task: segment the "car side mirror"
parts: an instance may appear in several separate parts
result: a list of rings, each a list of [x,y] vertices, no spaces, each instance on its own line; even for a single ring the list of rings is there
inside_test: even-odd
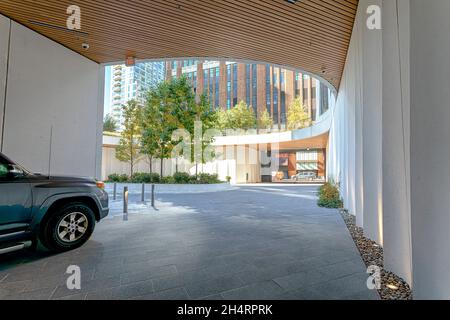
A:
[[[20,167],[13,165],[9,164],[11,165],[8,165],[8,176],[11,178],[18,179],[16,178],[21,178],[25,176],[24,172]]]

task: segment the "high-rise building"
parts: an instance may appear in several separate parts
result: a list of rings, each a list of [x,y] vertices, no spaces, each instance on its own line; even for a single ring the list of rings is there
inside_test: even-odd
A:
[[[209,97],[213,108],[230,109],[242,100],[254,109],[255,113],[259,116],[263,110],[267,110],[273,119],[275,129],[284,129],[286,125],[287,110],[294,99],[299,97],[302,101],[313,121],[317,120],[319,116],[329,109],[332,92],[329,87],[317,79],[301,72],[284,69],[273,65],[240,63],[221,61],[185,60],[174,60],[166,62],[166,79],[184,75],[190,80],[198,97],[204,93]]]
[[[139,63],[131,67],[127,67],[124,65],[117,65],[110,67],[111,69],[107,74],[110,78],[108,83],[106,84],[110,86],[109,95],[106,102],[108,104],[105,109],[112,113],[117,120],[121,121],[121,105],[132,99],[134,99],[142,103],[144,102],[146,93],[151,87],[165,80],[165,62],[147,62],[145,63]]]

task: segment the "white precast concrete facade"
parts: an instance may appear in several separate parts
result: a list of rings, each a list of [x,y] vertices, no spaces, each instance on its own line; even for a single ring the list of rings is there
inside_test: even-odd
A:
[[[328,176],[339,183],[345,206],[356,218],[357,224],[364,228],[365,236],[384,246],[385,266],[412,284],[412,274],[410,244],[409,201],[409,169],[408,112],[405,108],[409,91],[407,69],[402,68],[403,81],[400,87],[399,45],[398,47],[396,1],[361,0],[359,6],[344,72],[335,107],[330,132],[328,163]],[[369,29],[366,24],[368,16],[366,9],[372,4],[383,8],[383,30]],[[402,43],[401,55],[408,64],[408,43]],[[403,3],[402,16],[408,17],[407,0]],[[400,21],[400,25],[404,27],[408,21]],[[409,30],[402,30],[406,37]]]
[[[384,249],[385,267],[403,278],[409,283],[413,284],[412,278],[410,204],[410,151],[409,98],[410,94],[409,83],[409,0],[383,1],[383,89],[382,117],[383,179],[383,219]]]
[[[346,208],[356,216],[358,225],[364,227],[365,235],[383,245],[385,268],[399,275],[411,285],[416,298],[450,299],[450,252],[447,247],[450,242],[450,172],[447,168],[450,158],[450,110],[448,106],[450,99],[450,59],[450,45],[448,34],[450,27],[450,2],[443,0],[432,1],[412,0],[361,0],[359,6],[347,59],[330,130],[328,157],[328,176],[339,183]],[[373,4],[382,6],[383,30],[369,30],[365,25],[367,7]]]
[[[100,176],[101,162],[103,98],[99,92],[103,90],[102,67],[72,51],[0,15],[0,113],[1,151],[34,172],[58,174],[86,175],[96,177]]]
[[[413,280],[415,296],[420,299],[450,299],[450,252],[449,248],[450,238],[450,171],[448,167],[450,160],[450,42],[449,34],[450,28],[450,2],[446,0],[425,1],[411,0],[410,9],[411,43],[410,68],[411,76],[411,107],[410,111],[411,125],[411,205]]]

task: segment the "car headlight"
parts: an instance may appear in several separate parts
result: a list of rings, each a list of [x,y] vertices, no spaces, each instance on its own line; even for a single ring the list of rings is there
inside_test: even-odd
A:
[[[101,189],[104,189],[105,187],[105,183],[102,181],[96,181],[96,186]]]

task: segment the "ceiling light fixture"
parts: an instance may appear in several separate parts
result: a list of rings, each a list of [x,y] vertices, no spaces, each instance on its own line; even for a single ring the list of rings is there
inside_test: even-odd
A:
[[[286,0],[287,2],[291,4],[295,4],[298,0]]]
[[[389,285],[386,285],[389,289],[394,290],[398,290],[399,289],[398,286],[391,284],[387,284]]]

